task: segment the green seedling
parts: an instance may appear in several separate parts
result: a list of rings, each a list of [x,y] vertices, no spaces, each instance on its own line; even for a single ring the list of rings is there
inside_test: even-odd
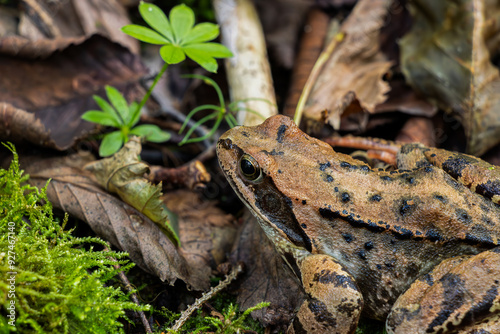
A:
[[[252,98],[234,101],[226,105],[221,89],[215,81],[203,75],[196,75],[186,75],[185,77],[201,79],[207,84],[213,86],[219,99],[219,105],[211,105],[213,104],[202,105],[195,108],[189,113],[179,132],[179,134],[183,132],[190,119],[198,112],[206,110],[213,110],[213,112],[197,121],[187,132],[185,136],[179,145],[202,141],[213,136],[224,119],[231,128],[238,125],[238,123],[235,116],[238,111],[244,111],[255,114],[265,120],[265,118],[261,114],[254,110],[247,108],[240,107],[240,103],[252,100],[257,100],[270,103],[268,100],[257,98]],[[215,118],[215,124],[207,134],[203,136],[189,139],[192,133],[201,125]]]
[[[193,10],[185,5],[178,5],[172,9],[168,18],[158,6],[152,4],[141,2],[139,6],[139,11],[142,17],[151,28],[135,25],[127,25],[122,28],[123,32],[141,41],[152,44],[163,45],[160,50],[160,55],[165,63],[155,78],[152,84],[139,104],[133,103],[129,105],[119,91],[112,87],[106,86],[106,93],[111,105],[106,101],[98,96],[93,97],[101,108],[101,111],[93,110],[87,112],[81,117],[85,120],[107,126],[115,127],[120,130],[105,134],[99,150],[100,155],[104,157],[111,155],[118,151],[128,139],[130,135],[137,135],[150,142],[164,142],[170,138],[170,134],[161,130],[156,125],[142,125],[134,127],[139,120],[141,110],[150,96],[155,86],[170,64],[180,63],[188,57],[210,72],[216,72],[218,66],[215,58],[231,57],[232,53],[224,46],[218,43],[208,42],[219,36],[219,27],[212,23],[202,23],[195,25]]]
[[[163,45],[160,50],[160,55],[166,64],[176,64],[181,62],[188,57],[210,72],[216,72],[218,67],[215,58],[222,58],[231,57],[232,53],[224,46],[218,43],[208,42],[219,36],[219,28],[216,24],[210,23],[202,23],[195,25],[195,20],[194,13],[191,8],[183,4],[176,6],[172,9],[168,18],[158,6],[152,4],[142,2],[139,6],[139,11],[142,17],[151,28],[135,25],[127,25],[122,28],[123,32],[141,41],[152,44]]]
[[[104,157],[109,156],[117,152],[128,140],[129,136],[135,135],[141,137],[150,142],[163,142],[169,140],[171,134],[164,131],[155,125],[148,124],[136,126],[140,118],[140,110],[137,103],[133,102],[129,105],[121,93],[116,88],[109,86],[105,87],[107,97],[111,104],[99,96],[94,95],[94,99],[102,110],[91,110],[86,112],[82,115],[82,119],[102,125],[115,127],[119,130],[105,134],[101,143],[99,150],[99,154]]]

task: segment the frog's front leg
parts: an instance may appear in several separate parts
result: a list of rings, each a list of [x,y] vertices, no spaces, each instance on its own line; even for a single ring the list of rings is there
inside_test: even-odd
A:
[[[332,257],[327,255],[318,254],[307,256],[299,262],[302,283],[305,291],[308,297],[304,302],[300,308],[293,323],[289,328],[288,333],[337,333],[342,334],[353,333],[356,329],[363,304],[363,298],[352,276],[341,267]]]
[[[414,282],[408,290],[397,299],[387,320],[387,333],[500,333],[500,247],[472,256],[468,255],[445,260],[430,272]]]

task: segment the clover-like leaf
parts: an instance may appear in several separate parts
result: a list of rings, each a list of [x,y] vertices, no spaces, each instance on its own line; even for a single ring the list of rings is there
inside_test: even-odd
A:
[[[154,4],[141,2],[139,9],[141,15],[147,23],[153,30],[135,25],[128,25],[122,28],[122,31],[129,35],[142,41],[163,46],[160,50],[160,54],[163,60],[168,64],[175,64],[183,61],[187,56],[204,68],[208,71],[212,72],[216,72],[218,66],[215,58],[222,58],[231,57],[232,53],[224,46],[218,43],[205,43],[219,36],[219,27],[212,23],[202,23],[194,26],[194,14],[192,9],[183,4],[175,6],[170,13],[169,18]]]
[[[131,134],[139,136],[144,138],[148,141],[157,143],[164,142],[170,140],[171,134],[165,131],[161,130],[158,126],[150,124],[143,124],[145,125],[140,125],[131,130]]]
[[[125,141],[125,139],[121,131],[116,131],[109,133],[104,136],[99,149],[99,155],[103,157],[109,156],[117,152],[122,146]]]
[[[127,124],[130,120],[131,116],[129,112],[129,108],[128,104],[126,100],[120,92],[115,88],[106,84],[105,88],[107,96],[109,100],[114,108],[118,113],[122,119],[124,124]]]
[[[168,19],[162,10],[158,7],[154,5],[148,3],[142,2],[139,6],[139,11],[144,20],[153,28],[164,36],[170,41],[174,41],[174,37],[172,29]]]
[[[157,45],[161,45],[170,42],[166,38],[161,35],[153,30],[149,28],[137,25],[127,25],[122,28],[123,32],[139,40],[144,42]]]
[[[177,42],[181,42],[185,36],[193,27],[195,22],[194,13],[191,8],[183,4],[175,6],[170,13],[170,20],[173,32],[174,32],[174,37]]]
[[[169,64],[176,64],[182,62],[185,58],[185,54],[182,48],[174,45],[172,44],[168,44],[163,46],[160,50],[160,55],[165,62]]]
[[[116,118],[109,114],[102,111],[92,110],[86,112],[80,117],[84,120],[106,126],[120,127],[120,123],[118,122]]]

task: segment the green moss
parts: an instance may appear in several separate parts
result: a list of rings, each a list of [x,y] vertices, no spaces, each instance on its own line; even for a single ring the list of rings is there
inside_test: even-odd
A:
[[[133,264],[128,262],[126,253],[109,251],[94,251],[93,246],[109,247],[107,243],[96,237],[77,238],[64,229],[66,218],[61,226],[53,217],[51,205],[46,196],[46,187],[40,190],[25,183],[28,177],[19,169],[18,158],[13,145],[6,145],[12,152],[14,157],[8,170],[0,169],[0,333],[16,332],[25,333],[109,333],[124,332],[119,318],[125,319],[125,309],[137,310],[148,308],[138,306],[128,300],[127,296],[121,289],[104,285],[120,271],[129,269]],[[114,269],[113,264],[120,264],[123,269]]]

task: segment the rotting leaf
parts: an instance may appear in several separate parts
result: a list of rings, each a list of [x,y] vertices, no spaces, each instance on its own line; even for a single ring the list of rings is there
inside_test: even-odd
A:
[[[195,290],[203,290],[209,287],[209,278],[206,267],[192,266],[187,263],[182,249],[175,246],[172,242],[161,230],[159,226],[131,206],[125,203],[113,195],[106,192],[96,183],[90,172],[73,166],[82,165],[82,161],[74,156],[69,156],[65,162],[61,162],[58,158],[54,159],[34,160],[30,163],[21,162],[30,176],[29,183],[39,187],[45,186],[48,180],[47,196],[53,205],[68,213],[72,216],[87,222],[95,233],[107,240],[116,247],[129,253],[131,259],[144,270],[171,284],[179,278]]]
[[[410,3],[410,8],[413,15],[413,25],[411,31],[400,41],[402,66],[405,76],[414,89],[441,108],[456,115],[463,125],[468,139],[467,152],[478,156],[500,142],[500,72],[491,62],[492,53],[498,51],[500,26],[496,23],[500,16],[500,3],[493,1],[474,0],[444,1],[418,0]]]
[[[149,170],[149,166],[138,159],[142,149],[139,137],[132,137],[124,146],[123,148],[111,157],[99,160],[86,165],[85,169],[92,172],[101,186],[111,193],[116,193],[125,202],[129,204],[145,215],[158,225],[169,237],[179,247],[178,228],[174,223],[176,220],[173,214],[169,211],[160,198],[161,194],[161,184],[155,185],[151,184],[144,176]]]
[[[304,298],[304,294],[298,282],[275,249],[252,214],[247,209],[243,217],[244,224],[239,232],[239,236],[230,257],[232,263],[243,261],[247,270],[240,279],[241,283],[238,290],[237,301],[242,310],[249,308],[260,302],[264,301],[272,303],[269,307],[252,313],[253,317],[260,320],[266,326],[276,326],[284,332],[295,314],[296,309],[300,306]]]
[[[391,63],[381,51],[379,44],[379,35],[392,0],[360,0],[349,16],[342,25],[339,33],[320,57],[329,57],[315,82],[304,108],[304,117],[313,122],[322,122],[324,109],[328,111],[327,121],[337,130],[340,126],[340,116],[350,105],[357,104],[359,109],[374,113],[376,106],[386,100],[386,94],[390,89],[388,83],[381,79],[391,67]]]
[[[146,69],[138,57],[132,54],[126,49],[100,36],[93,36],[87,39],[79,38],[68,38],[52,40],[29,41],[18,36],[0,38],[0,139],[6,139],[13,142],[18,142],[27,139],[38,145],[42,145],[61,150],[71,147],[77,139],[81,139],[94,129],[95,125],[82,120],[81,116],[85,111],[96,108],[96,104],[92,98],[93,94],[104,95],[104,85],[114,85],[131,100],[141,94],[143,90],[137,82],[146,74]]]

